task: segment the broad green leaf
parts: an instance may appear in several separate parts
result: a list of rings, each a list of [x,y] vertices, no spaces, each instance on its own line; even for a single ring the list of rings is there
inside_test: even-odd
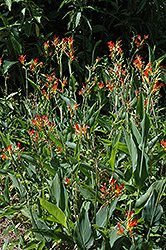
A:
[[[138,187],[140,190],[145,183],[145,179],[146,180],[148,176],[148,173],[149,169],[148,171],[149,163],[148,165],[149,160],[148,156],[143,152],[143,149],[142,151],[138,149],[138,157],[137,166],[135,170],[134,175],[137,187]]]
[[[135,206],[135,213],[139,212],[141,208],[142,209],[143,208],[147,201],[150,197],[150,196],[152,193],[154,189],[152,185],[151,185],[148,190],[147,190],[145,194],[141,195],[141,197],[136,201]]]
[[[60,148],[64,148],[63,147],[61,143],[52,132],[51,134],[50,132],[49,137],[51,141],[53,141],[56,146]]]
[[[117,231],[113,229],[112,231],[111,229],[110,238],[109,236],[110,242],[111,250],[116,243],[116,241],[118,241],[120,239],[122,241],[124,237],[120,235],[117,235]],[[117,247],[116,249],[118,250],[120,248]]]
[[[50,191],[51,200],[55,203],[56,203],[57,207],[59,205],[60,193],[60,186],[59,182],[60,182],[59,178],[58,173],[57,173],[54,178],[52,182],[51,188]]]
[[[109,206],[107,205],[106,205],[102,208],[100,208],[96,215],[96,223],[99,227],[103,227],[104,228],[106,224],[108,218],[109,219],[112,215],[112,214],[116,207],[118,199],[116,197]]]
[[[82,209],[82,212],[79,217],[79,221],[76,225],[74,235],[75,240],[80,249],[81,249],[85,250],[90,248],[93,244],[94,241],[93,232],[91,228],[91,225],[88,216],[87,211],[86,213],[85,209]]]
[[[67,229],[68,228],[67,225],[66,221],[67,219],[65,215],[61,209],[55,205],[47,201],[42,198],[39,198],[40,200],[41,205],[55,218],[55,221],[63,226]]]
[[[18,54],[22,54],[22,46],[18,41],[14,35],[11,35],[10,38],[11,42],[13,46],[13,48]]]
[[[160,225],[160,220],[163,213],[163,209],[161,205],[157,203],[157,199],[158,195],[156,190],[154,190],[149,199],[144,207],[142,211],[142,216],[145,222],[148,226],[153,227]]]
[[[136,141],[134,141],[138,143],[136,144],[139,145],[141,144],[141,136],[138,130],[133,121],[131,121],[131,127],[132,133]]]
[[[111,146],[112,145],[112,141],[111,141],[107,139],[100,138],[100,141],[104,144],[108,146]]]
[[[35,232],[39,234],[43,235],[56,241],[60,240],[61,239],[62,241],[71,245],[72,245],[76,244],[74,243],[72,238],[69,236],[57,230],[47,229],[30,229],[30,231]]]
[[[138,154],[137,149],[131,134],[129,136],[128,133],[123,129],[124,134],[126,142],[131,158],[132,162],[133,171],[134,173],[137,167],[138,161]]]
[[[30,21],[26,21],[24,24],[23,28],[24,28],[26,36],[29,37],[31,33],[32,23]]]
[[[4,146],[7,150],[7,145],[10,145],[8,137],[6,139],[4,135],[0,130],[0,136],[2,140]]]
[[[120,150],[120,151],[125,153],[125,154],[129,155],[129,151],[126,144],[121,142],[119,142],[118,145],[118,150]]]

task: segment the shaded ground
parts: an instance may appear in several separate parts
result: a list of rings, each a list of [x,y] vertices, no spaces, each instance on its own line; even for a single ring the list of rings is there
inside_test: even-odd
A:
[[[10,242],[16,241],[20,240],[19,239],[14,230],[15,229],[8,230],[10,231],[6,233],[6,230],[10,229],[11,226],[12,228],[12,224],[11,220],[10,220],[5,217],[1,218],[0,219],[0,248],[1,250],[3,246],[7,239],[9,238],[9,240],[8,247],[10,244]],[[15,226],[17,230],[18,230],[20,235],[24,235],[25,230],[24,225],[22,225],[19,223],[18,222]],[[18,250],[18,247],[11,246],[11,248],[9,249],[15,250],[17,249]],[[17,244],[16,242],[15,246]],[[13,244],[14,246],[14,243]]]

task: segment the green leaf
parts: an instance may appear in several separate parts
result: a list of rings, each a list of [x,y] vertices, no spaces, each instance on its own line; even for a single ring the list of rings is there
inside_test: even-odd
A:
[[[136,115],[140,115],[140,119],[142,120],[144,115],[144,111],[145,113],[144,108],[144,98],[142,92],[140,92],[139,99],[137,105],[136,111]]]
[[[82,183],[80,187],[82,187],[88,191],[89,193],[89,194],[93,196],[94,199],[96,195],[96,194],[95,190],[93,190],[95,189],[86,184]],[[102,204],[103,203],[101,198],[100,197],[100,193],[98,193],[97,196],[97,201]]]
[[[22,206],[12,206],[4,211],[0,216],[0,218],[4,217],[8,215],[11,215],[15,213],[21,211],[19,210],[24,209],[24,206],[20,205]]]
[[[55,218],[55,222],[59,223],[60,224],[66,228],[67,229],[68,229],[66,221],[67,219],[65,215],[61,209],[55,205],[47,201],[42,198],[39,198],[40,200],[41,205]]]
[[[134,173],[137,167],[138,161],[138,154],[136,146],[133,139],[132,134],[128,135],[128,133],[123,129],[124,134],[127,145],[131,158],[132,162],[133,171]]]
[[[96,223],[99,227],[104,228],[106,224],[108,218],[109,219],[112,215],[112,214],[116,207],[118,199],[116,197],[111,204],[108,205],[110,206],[106,205],[102,208],[100,208],[96,215]]]
[[[59,184],[60,182],[59,177],[57,172],[52,182],[51,188],[50,191],[51,200],[55,203],[56,203],[57,207],[59,205],[60,193],[60,184]]]
[[[137,144],[138,145],[142,144],[141,143],[141,136],[138,130],[133,121],[131,121],[131,130],[133,135],[135,139],[135,141]]]
[[[74,235],[75,240],[80,249],[81,249],[85,250],[90,248],[93,244],[94,241],[93,232],[91,228],[91,225],[89,220],[88,215],[85,209],[82,209],[82,212],[79,217],[79,221],[76,225]]]
[[[8,246],[10,235],[7,239],[6,241],[5,239],[5,243],[3,245],[2,250],[6,250],[7,248],[7,244]]]
[[[0,131],[0,136],[2,140],[4,146],[6,149],[8,144],[9,145],[10,144],[8,139],[7,141],[3,133]]]
[[[30,21],[26,21],[23,27],[25,31],[26,36],[29,37],[31,33],[32,23]]]
[[[50,160],[51,166],[53,169],[57,171],[58,168],[60,168],[60,164],[58,158],[57,159],[57,155],[54,151],[53,155]]]
[[[45,229],[30,229],[29,231],[35,232],[39,234],[43,235],[56,241],[60,240],[61,239],[62,241],[67,243],[71,245],[74,245],[74,243],[71,237],[57,230]]]
[[[14,186],[19,192],[21,197],[22,197],[22,199],[25,194],[25,190],[23,185],[22,184],[20,179],[15,177],[14,175],[10,174],[9,175],[9,176],[12,181]]]
[[[18,63],[18,61],[14,61],[4,60],[3,65],[3,70],[4,74],[6,74],[10,68],[14,65]]]
[[[35,91],[36,89],[41,96],[41,91],[39,86],[30,79],[28,77],[27,79],[31,84],[33,87]]]
[[[12,1],[10,0],[5,0],[5,3],[9,10],[10,11],[11,11]]]
[[[125,154],[129,155],[129,151],[126,144],[121,142],[119,142],[118,145],[118,150],[120,150],[120,151],[125,153]]]
[[[113,247],[116,243],[116,241],[117,243],[120,238],[120,244],[121,242],[122,241],[124,237],[120,235],[117,235],[117,231],[115,230],[111,230],[110,237],[109,236],[110,242],[111,250]],[[118,250],[119,249],[119,245],[116,249]]]
[[[121,130],[115,137],[112,143],[113,148],[112,149],[111,153],[111,157],[109,161],[109,163],[111,167],[112,171],[114,171],[115,160],[117,151],[118,150],[118,146],[121,135]]]
[[[142,216],[146,224],[150,227],[155,227],[159,225],[160,225],[160,220],[163,213],[163,209],[161,205],[157,203],[157,199],[158,195],[156,190],[154,190],[149,199],[144,207],[142,211]]]
[[[16,36],[12,35],[10,37],[11,42],[13,46],[13,48],[18,54],[22,54],[22,46],[21,45],[15,37]]]
[[[81,12],[78,12],[76,18],[75,24],[75,28],[77,28],[78,24],[79,25],[81,17]]]
[[[37,250],[42,250],[44,248],[45,244],[45,238],[43,238],[43,239],[38,245]]]
[[[141,197],[136,201],[135,206],[135,213],[139,213],[137,212],[141,211],[139,210],[143,208],[149,198],[152,193],[154,189],[155,188],[151,185],[148,190],[147,190],[145,194],[141,195]]]
[[[25,153],[23,154],[21,154],[21,158],[30,163],[34,164],[35,165],[39,165],[39,164],[34,157],[31,156]]]
[[[141,123],[142,131],[141,146],[140,144],[139,148],[142,146],[144,145],[142,144],[146,145],[148,134],[148,133],[150,126],[150,119],[146,112],[145,111],[144,116],[142,121]]]
[[[139,14],[143,9],[147,1],[148,0],[142,0],[139,4],[136,14]]]

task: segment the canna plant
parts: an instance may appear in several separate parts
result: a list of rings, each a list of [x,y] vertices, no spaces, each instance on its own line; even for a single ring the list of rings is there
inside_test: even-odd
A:
[[[1,217],[5,216],[13,221],[13,227],[19,236],[19,231],[15,226],[18,220],[22,220],[27,226],[23,236],[17,241],[4,246],[10,248],[12,244],[16,247],[21,244],[22,249],[55,249],[59,248],[76,249],[106,249],[147,249],[161,248],[165,243],[165,185],[164,169],[166,157],[165,146],[165,120],[160,114],[159,100],[160,96],[159,91],[164,85],[164,72],[161,63],[165,56],[155,60],[149,48],[149,62],[144,62],[140,55],[142,46],[146,46],[147,35],[143,39],[139,36],[133,38],[131,46],[132,55],[129,59],[125,57],[121,41],[107,43],[110,55],[97,58],[92,65],[87,65],[84,82],[79,82],[78,74],[74,71],[75,67],[79,70],[79,62],[75,55],[73,38],[60,39],[54,36],[54,40],[45,42],[41,62],[38,58],[27,61],[25,55],[19,55],[20,64],[25,73],[26,98],[22,98],[19,92],[0,99],[1,115],[1,170]],[[68,67],[68,75],[64,75],[63,67]],[[28,92],[33,87],[33,93]]]

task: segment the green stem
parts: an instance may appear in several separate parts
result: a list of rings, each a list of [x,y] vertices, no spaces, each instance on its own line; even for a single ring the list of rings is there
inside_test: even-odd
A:
[[[26,87],[26,99],[28,99],[28,80],[27,69],[25,67],[25,73]]]

